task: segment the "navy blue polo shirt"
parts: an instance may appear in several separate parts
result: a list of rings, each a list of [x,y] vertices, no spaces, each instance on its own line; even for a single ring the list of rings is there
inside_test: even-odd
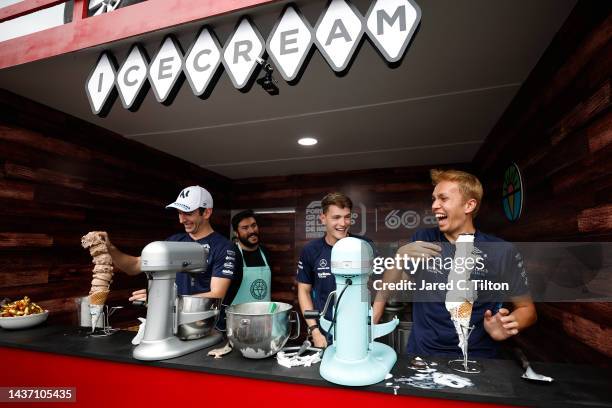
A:
[[[240,256],[237,256],[238,250],[234,244],[222,235],[216,232],[196,241],[192,239],[188,233],[184,232],[170,236],[166,241],[183,242],[196,242],[207,248],[209,252],[207,260],[208,266],[205,273],[195,274],[191,274],[179,271],[176,275],[177,295],[189,295],[211,291],[210,290],[211,277],[216,277],[229,279],[232,281],[224,299],[223,304],[229,305],[233,300],[238,290],[242,280],[242,260]]]
[[[501,306],[501,300],[508,300],[514,297],[528,294],[527,277],[522,258],[513,245],[497,237],[476,231],[473,254],[481,258],[485,268],[474,268],[470,276],[471,280],[485,280],[493,282],[508,282],[510,291],[502,292],[481,290],[477,292],[477,298],[473,306],[470,325],[475,327],[469,338],[468,352],[471,357],[494,358],[497,354],[497,342],[490,337],[484,328],[484,312],[490,309],[494,315]],[[445,291],[415,291],[412,311],[413,325],[408,344],[408,353],[422,355],[456,356],[461,354],[458,344],[458,336],[445,305]],[[442,258],[454,257],[455,248],[437,228],[417,230],[410,240],[438,243],[442,248]],[[424,282],[447,283],[450,268],[434,269],[419,268],[412,277],[418,287]]]
[[[298,263],[297,274],[297,280],[298,282],[312,285],[312,296],[314,308],[321,313],[329,294],[336,289],[335,278],[331,271],[331,256],[332,246],[327,243],[324,237],[308,242],[302,250]],[[349,235],[352,237],[362,239],[369,243],[372,247],[376,258],[376,250],[371,240],[361,236]],[[333,304],[330,304],[325,316],[327,320],[332,321],[332,308]]]

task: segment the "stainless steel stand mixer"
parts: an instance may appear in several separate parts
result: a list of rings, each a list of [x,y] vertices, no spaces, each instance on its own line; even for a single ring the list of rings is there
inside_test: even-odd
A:
[[[218,317],[220,300],[188,296],[177,297],[175,281],[176,272],[202,273],[206,271],[208,250],[194,242],[171,242],[158,241],[148,244],[141,252],[141,270],[146,274],[149,281],[147,299],[148,304],[147,317],[143,339],[133,351],[134,359],[149,361],[167,359],[190,353],[219,343],[222,339],[222,335],[213,329]]]

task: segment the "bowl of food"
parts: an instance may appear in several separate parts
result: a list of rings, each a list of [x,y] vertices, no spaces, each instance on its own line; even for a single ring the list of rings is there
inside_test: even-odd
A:
[[[22,299],[14,302],[3,304],[0,309],[0,326],[4,329],[21,329],[33,327],[46,321],[49,313],[47,310],[43,310],[40,306],[32,302],[27,296]]]

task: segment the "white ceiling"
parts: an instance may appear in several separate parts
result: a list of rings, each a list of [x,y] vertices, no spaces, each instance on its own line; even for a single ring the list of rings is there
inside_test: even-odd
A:
[[[337,77],[316,51],[298,84],[289,87],[277,73],[281,95],[271,97],[256,85],[246,94],[233,89],[227,74],[223,73],[210,98],[203,100],[194,97],[186,81],[173,104],[168,107],[159,104],[150,90],[138,113],[131,113],[116,102],[108,117],[101,119],[91,113],[84,90],[84,83],[101,50],[110,48],[121,64],[132,42],[141,41],[152,56],[167,32],[176,34],[185,50],[192,43],[202,22],[117,43],[6,69],[0,71],[0,86],[231,178],[239,178],[374,168],[465,162],[471,160],[574,6],[576,0],[471,0],[461,1],[417,0],[422,10],[421,24],[400,66],[394,69],[388,67],[368,42],[364,43],[347,75]],[[285,2],[257,8],[247,12],[266,39]],[[241,15],[229,15],[208,21],[223,45]],[[294,2],[313,25],[325,7],[324,0]],[[301,147],[295,142],[302,136],[316,137],[320,142],[312,147]],[[352,0],[364,14],[370,1]]]

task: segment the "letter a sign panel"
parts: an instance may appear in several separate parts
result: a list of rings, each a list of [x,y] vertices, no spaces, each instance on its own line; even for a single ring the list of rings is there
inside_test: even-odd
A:
[[[347,0],[330,0],[313,28],[294,5],[287,5],[265,41],[250,17],[242,17],[224,45],[220,44],[210,26],[201,29],[185,55],[181,44],[171,34],[165,37],[158,51],[150,62],[142,47],[134,45],[119,70],[111,53],[104,50],[86,82],[86,91],[93,113],[102,117],[108,114],[118,93],[124,108],[136,111],[150,86],[158,103],[171,104],[186,77],[194,95],[204,99],[211,93],[218,77],[224,69],[235,87],[242,91],[248,90],[258,66],[268,56],[285,81],[295,85],[306,66],[315,45],[333,71],[340,73],[347,71],[364,37],[368,37],[374,47],[389,64],[395,64],[403,58],[421,19],[421,10],[413,0],[373,0],[365,17]]]

